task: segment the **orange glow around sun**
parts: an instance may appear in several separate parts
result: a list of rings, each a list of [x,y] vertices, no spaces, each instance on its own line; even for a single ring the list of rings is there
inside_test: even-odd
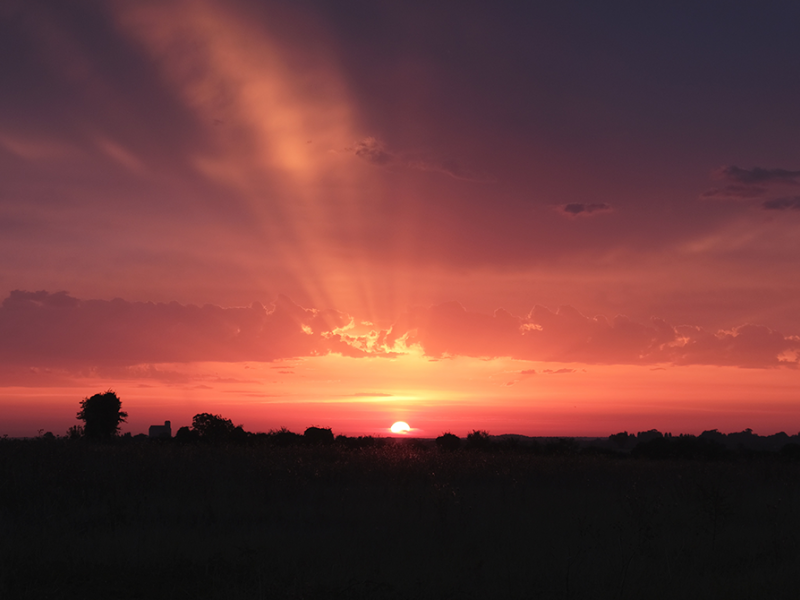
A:
[[[724,367],[651,370],[646,367],[628,367],[542,364],[506,359],[483,360],[464,357],[435,361],[416,355],[360,359],[331,355],[277,362],[166,364],[111,374],[88,373],[78,378],[62,378],[48,387],[19,385],[0,388],[6,434],[33,435],[39,427],[61,435],[72,424],[80,398],[113,387],[130,416],[122,431],[143,432],[152,424],[171,420],[174,428],[191,424],[192,415],[202,412],[221,414],[250,431],[267,431],[284,427],[299,432],[312,425],[332,428],[335,434],[384,436],[387,432],[386,421],[395,423],[391,433],[402,436],[410,432],[394,420],[402,414],[402,423],[414,423],[415,436],[433,438],[447,431],[462,436],[477,428],[497,434],[606,436],[617,430],[642,431],[650,429],[699,434],[704,430],[739,431],[749,427],[763,434],[791,429],[786,423],[800,422],[800,410],[793,389],[796,374],[789,370],[749,370]],[[756,411],[748,401],[756,389],[762,399]],[[38,380],[47,384],[47,374],[39,373]]]

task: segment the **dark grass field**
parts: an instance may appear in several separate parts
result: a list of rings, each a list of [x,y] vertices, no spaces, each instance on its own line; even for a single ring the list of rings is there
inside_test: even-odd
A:
[[[334,447],[207,446],[143,441],[92,444],[78,440],[0,440],[0,599],[27,598],[225,598],[368,599],[459,598],[631,598],[800,598],[800,465],[776,460],[663,461],[603,456],[538,456],[524,453],[442,452],[413,443],[350,450]]]

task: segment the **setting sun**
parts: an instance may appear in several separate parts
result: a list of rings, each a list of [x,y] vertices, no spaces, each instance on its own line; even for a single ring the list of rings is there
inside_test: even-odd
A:
[[[408,433],[411,429],[407,423],[402,421],[398,421],[393,424],[390,429],[392,433],[399,434],[403,434]]]

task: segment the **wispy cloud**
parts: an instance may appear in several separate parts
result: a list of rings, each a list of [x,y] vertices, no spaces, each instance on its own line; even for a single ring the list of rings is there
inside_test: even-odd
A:
[[[356,156],[375,165],[382,166],[388,165],[397,162],[397,157],[386,150],[383,144],[373,137],[369,137],[344,150],[353,152]]]
[[[793,197],[789,197],[777,198],[766,200],[762,203],[762,208],[766,210],[800,210],[800,196],[795,196]]]
[[[800,185],[798,178],[800,178],[800,170],[793,171],[780,168],[767,169],[769,168],[754,167],[750,169],[744,169],[734,165],[724,167],[719,170],[720,176],[724,179],[748,185],[759,184],[780,183],[794,185]]]
[[[713,188],[701,194],[701,198],[708,199],[740,199],[757,198],[763,196],[768,190],[764,187],[755,185],[732,184],[719,188]]]
[[[587,317],[568,305],[554,311],[542,306],[535,306],[527,316],[517,316],[500,309],[492,315],[467,311],[457,301],[425,308],[413,308],[393,326],[388,338],[401,337],[408,346],[416,345],[431,357],[464,356],[497,358],[504,357],[527,360],[593,364],[694,364],[749,367],[797,367],[800,337],[783,334],[763,326],[749,324],[723,331],[711,331],[697,326],[674,326],[661,319],[653,318],[647,323],[640,323],[621,315],[609,319],[603,316]],[[560,370],[541,373],[553,374],[568,372]]]
[[[795,186],[800,185],[800,171],[796,171],[779,168],[769,168],[755,167],[747,169],[732,165],[720,168],[712,174],[715,179],[730,182],[726,185],[708,190],[699,195],[701,199],[740,200],[759,198],[769,195],[772,189],[777,186]]]
[[[421,171],[442,173],[456,179],[480,182],[490,182],[494,179],[467,167],[454,159],[438,159],[419,153],[403,153],[390,150],[385,144],[374,137],[369,136],[343,150],[378,167],[389,167],[393,166]]]
[[[582,216],[587,216],[598,213],[605,213],[610,212],[613,210],[612,206],[606,203],[570,203],[558,207],[558,211],[567,216],[573,217]]]

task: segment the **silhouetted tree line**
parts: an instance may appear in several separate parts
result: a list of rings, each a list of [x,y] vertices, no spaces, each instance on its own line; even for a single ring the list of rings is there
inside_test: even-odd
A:
[[[705,431],[698,436],[683,434],[674,437],[669,433],[663,434],[656,430],[641,432],[635,435],[623,432],[609,436],[609,442],[617,450],[630,452],[630,456],[659,459],[704,459],[719,460],[737,456],[754,457],[778,454],[784,458],[791,460],[800,460],[800,434],[792,436],[782,432],[767,436],[756,435],[748,428],[741,432],[725,434],[715,429]]]
[[[725,460],[735,457],[779,456],[785,460],[800,461],[800,435],[790,436],[782,432],[768,436],[759,436],[749,429],[736,433],[724,434],[715,429],[705,431],[699,436],[681,434],[676,436],[653,429],[632,434],[625,431],[610,435],[607,439],[577,440],[573,438],[533,438],[517,435],[491,436],[486,430],[474,430],[463,439],[450,432],[445,432],[431,443],[413,439],[404,441],[412,444],[415,451],[436,450],[443,453],[467,452],[522,453],[550,456],[599,455],[653,459]],[[351,450],[378,447],[387,443],[387,439],[368,436],[350,437],[343,435],[334,435],[331,429],[315,426],[308,427],[301,435],[284,427],[264,433],[252,433],[219,414],[200,413],[193,417],[192,425],[179,428],[171,442],[183,444],[253,444],[278,447],[335,447]],[[119,436],[119,428],[129,415],[122,408],[121,400],[112,389],[80,400],[80,409],[76,416],[84,424],[68,428],[66,438],[105,441],[115,439],[153,439],[144,434]],[[56,440],[52,433],[40,431],[40,440]]]
[[[444,452],[453,452],[461,449],[471,452],[516,453],[523,453],[545,455],[576,455],[582,453],[596,453],[591,450],[586,452],[588,448],[583,448],[574,438],[558,438],[541,442],[535,439],[517,435],[508,435],[492,436],[484,430],[472,430],[463,442],[457,435],[447,432],[435,439],[435,445],[438,450]]]

